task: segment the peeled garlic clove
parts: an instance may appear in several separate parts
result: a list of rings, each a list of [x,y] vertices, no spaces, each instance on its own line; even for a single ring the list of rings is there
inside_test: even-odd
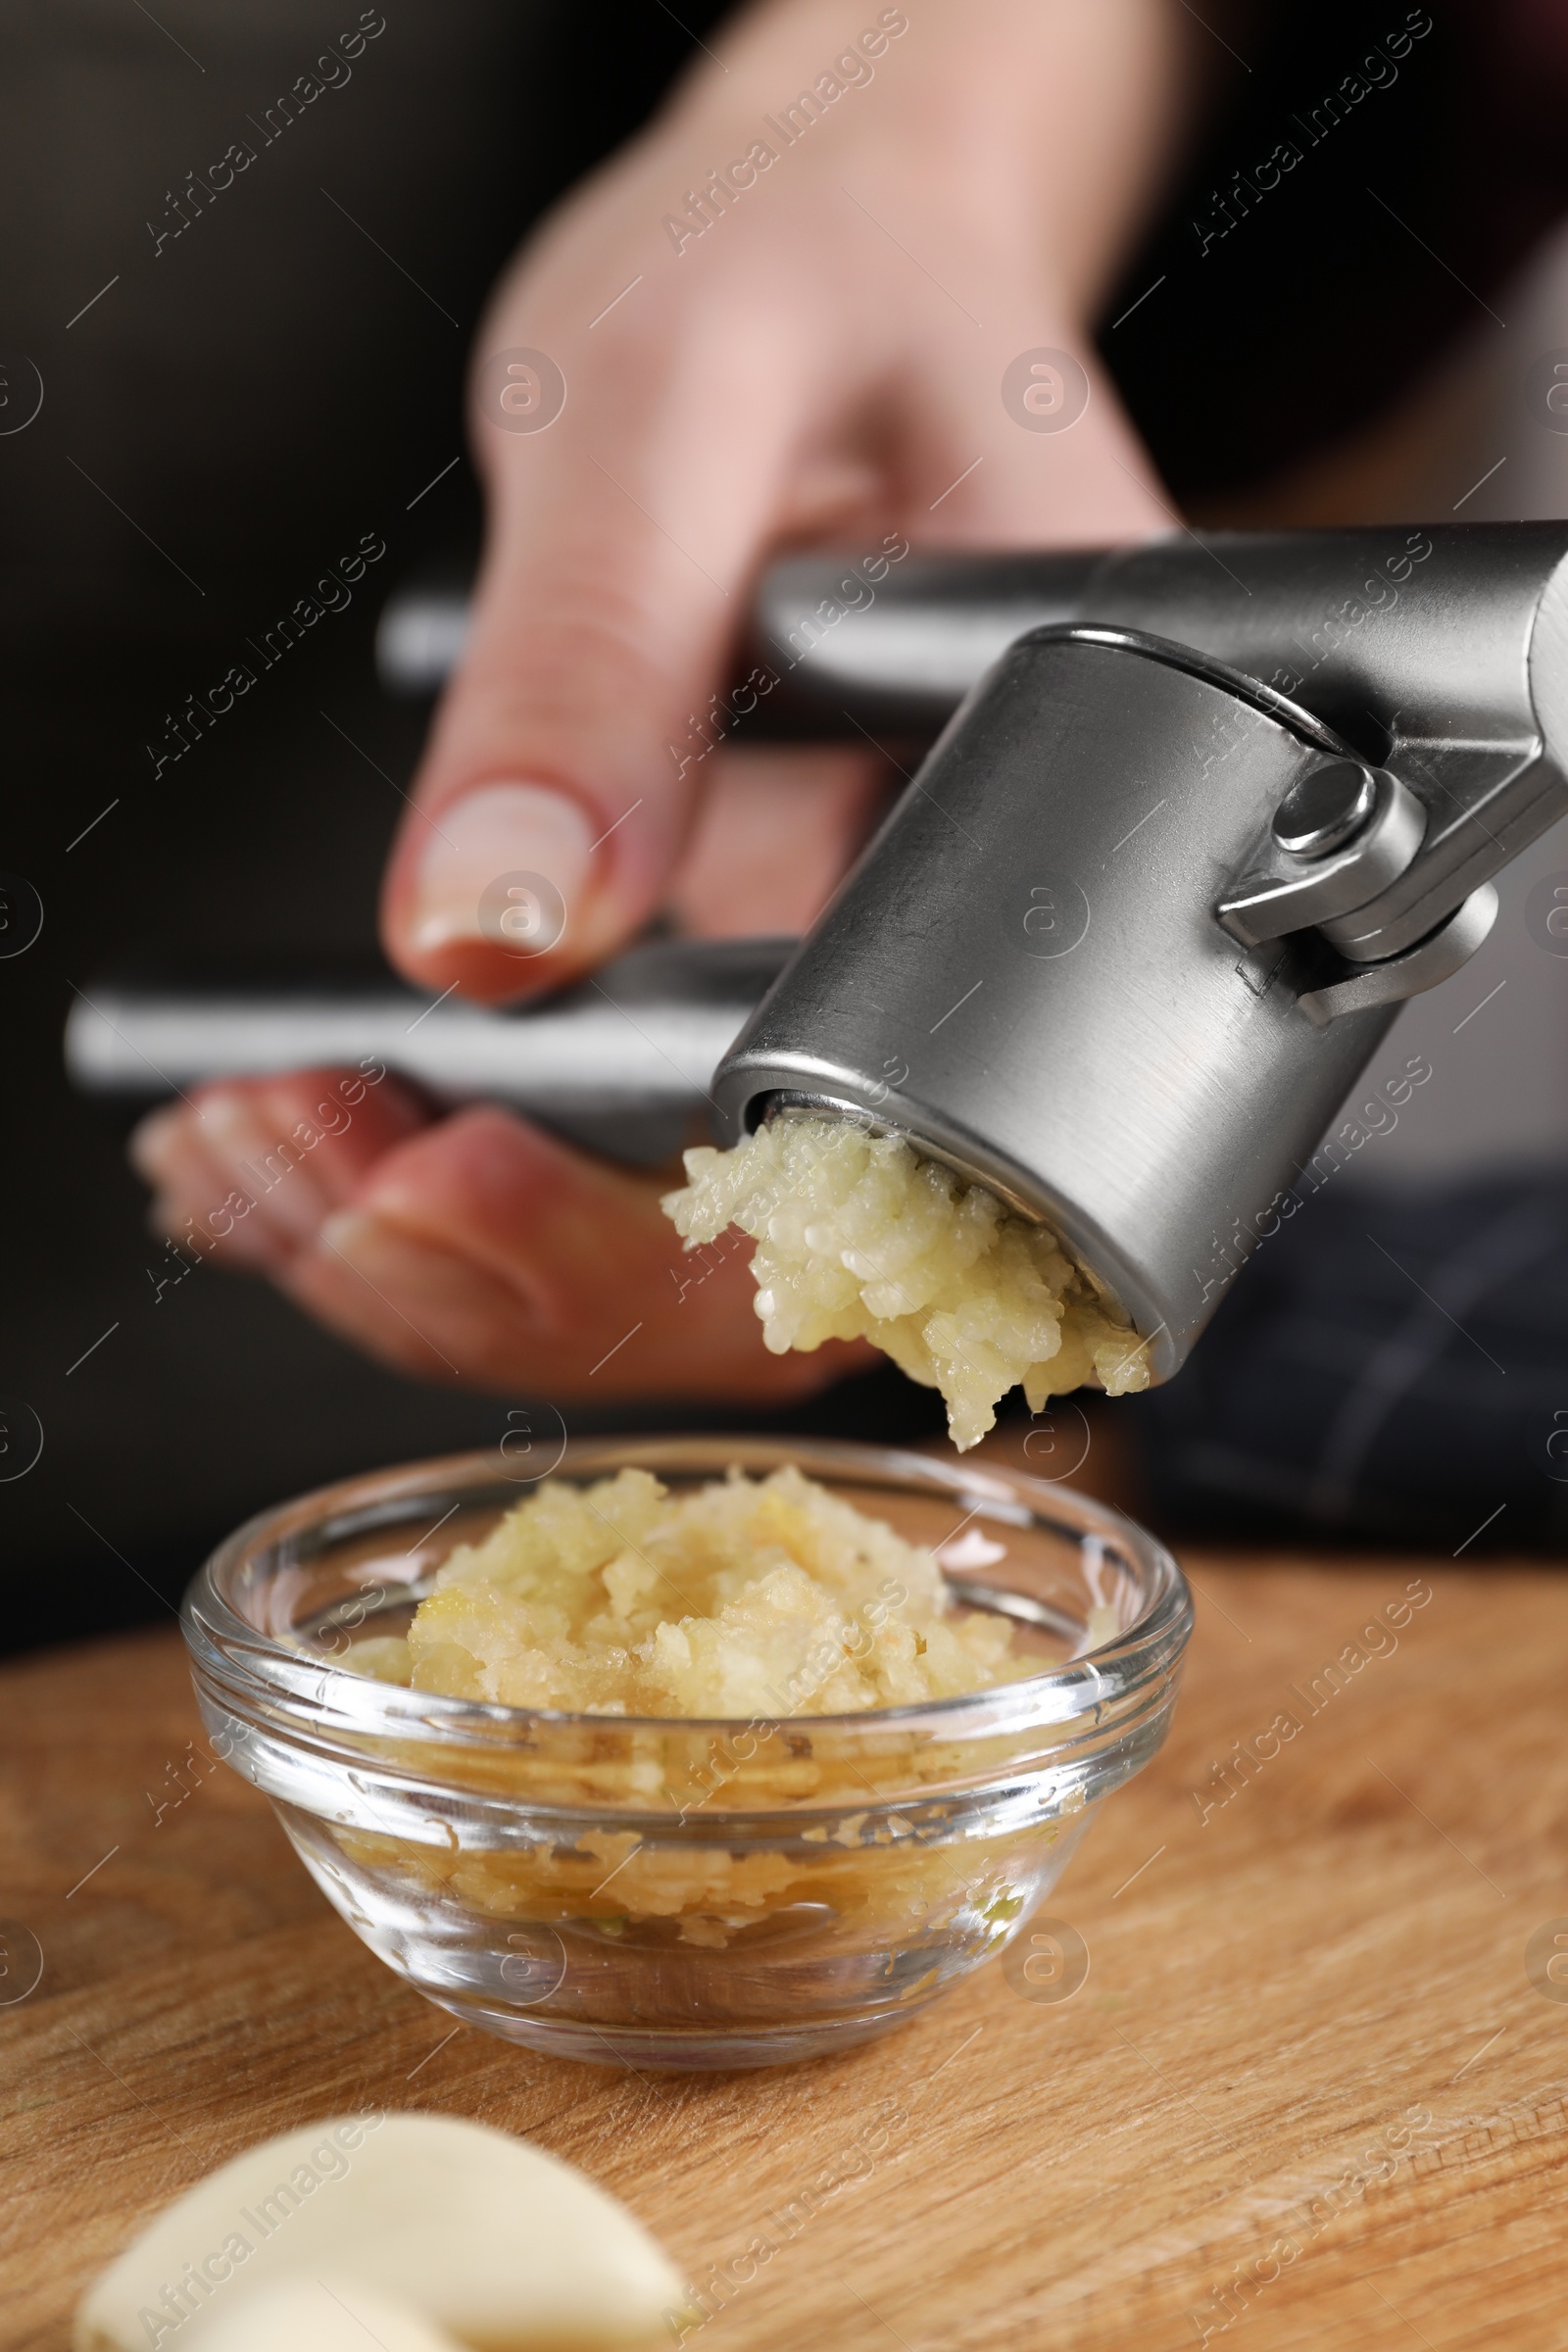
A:
[[[371,2352],[377,2344],[382,2352],[465,2352],[458,2339],[432,2325],[408,2305],[393,2304],[368,2289],[345,2286],[338,2292],[318,2281],[299,2280],[239,2297],[230,2312],[219,2306],[199,2338],[206,2352]]]
[[[570,2165],[504,2132],[453,2117],[371,2112],[304,2128],[253,2147],[197,2184],[162,2213],[90,2289],[76,2315],[74,2352],[218,2352],[219,2330],[258,2289],[302,2278],[326,2284],[348,2302],[365,2289],[412,2306],[434,2326],[486,2352],[628,2346],[664,2332],[664,2314],[682,2306],[681,2281],[659,2245],[622,2206]]]

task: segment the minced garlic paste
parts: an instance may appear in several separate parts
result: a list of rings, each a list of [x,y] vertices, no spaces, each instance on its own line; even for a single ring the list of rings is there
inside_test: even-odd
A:
[[[954,1611],[936,1557],[788,1466],[755,1482],[741,1473],[672,1495],[648,1472],[629,1468],[587,1488],[547,1480],[477,1544],[452,1552],[402,1640],[381,1638],[357,1643],[344,1662],[384,1679],[450,1695],[541,1709],[652,1717],[777,1717],[854,1712],[959,1695],[1039,1671],[1039,1661],[1012,1655],[1010,1627],[1004,1618]]]
[[[731,1223],[755,1240],[756,1305],[770,1351],[813,1350],[827,1339],[866,1337],[913,1379],[942,1392],[955,1446],[968,1449],[994,1425],[997,1400],[1021,1381],[1032,1412],[1053,1396],[1094,1380],[1114,1396],[1149,1386],[1147,1349],[1047,1227],[1026,1222],[986,1190],[918,1155],[906,1142],[847,1120],[793,1112],[778,1116],[729,1152],[704,1147],[685,1153],[688,1187],[665,1197],[662,1205],[691,1249],[713,1242]]]

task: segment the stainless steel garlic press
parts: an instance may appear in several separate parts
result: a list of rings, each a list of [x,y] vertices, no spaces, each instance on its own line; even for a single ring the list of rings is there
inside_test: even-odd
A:
[[[144,1094],[228,1071],[377,1054],[449,1100],[493,1096],[628,1157],[666,1151],[694,1107],[730,1142],[791,1104],[884,1124],[1059,1230],[1148,1338],[1156,1378],[1175,1372],[1405,998],[1447,977],[1477,949],[1495,915],[1494,875],[1568,810],[1568,523],[1170,537],[1098,553],[909,556],[870,579],[860,565],[815,555],[777,565],[760,584],[743,665],[749,732],[876,739],[898,756],[937,735],[898,804],[810,935],[799,944],[647,947],[544,1007],[499,1016],[388,988],[338,996],[309,983],[224,1004],[172,992],[89,992],[67,1032],[73,1074],[95,1091]],[[440,639],[405,607],[385,632],[390,645]]]

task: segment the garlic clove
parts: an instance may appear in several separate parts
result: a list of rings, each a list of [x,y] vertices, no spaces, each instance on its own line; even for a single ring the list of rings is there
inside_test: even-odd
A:
[[[74,2352],[216,2352],[220,2325],[237,2324],[238,2306],[265,2287],[301,2278],[326,2285],[348,2302],[365,2289],[412,2306],[431,2324],[483,2352],[557,2352],[636,2344],[664,2332],[664,2315],[683,2305],[681,2282],[660,2246],[622,2205],[572,2166],[503,2132],[453,2117],[370,2112],[303,2128],[253,2147],[199,2182],[158,2216],[91,2288],[77,2311]]]
[[[371,2352],[378,2345],[381,2352],[465,2352],[459,2340],[407,2305],[390,2303],[369,2289],[344,2286],[335,2290],[318,2281],[300,2279],[240,2296],[230,2311],[218,2309],[201,2339],[208,2352]]]

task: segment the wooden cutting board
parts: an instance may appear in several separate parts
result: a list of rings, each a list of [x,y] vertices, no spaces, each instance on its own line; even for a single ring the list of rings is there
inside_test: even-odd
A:
[[[159,2203],[258,2136],[369,2102],[456,2112],[538,2137],[621,2194],[666,2242],[716,2312],[684,2339],[708,2352],[1048,2347],[1312,2346],[1312,2352],[1556,2351],[1568,2341],[1561,2251],[1568,2160],[1568,1996],[1546,1972],[1556,1921],[1568,1979],[1567,1581],[1554,1572],[1381,1558],[1355,1566],[1191,1554],[1199,1623],[1174,1735],[1152,1770],[1112,1801],[1051,1903],[1089,1947],[1089,1978],[1068,2001],[1026,1998],[997,1963],[879,2046],[768,2075],[661,2079],[544,2060],[461,2028],[403,1988],[326,1909],[260,1798],[227,1770],[179,1771],[203,1750],[173,1627],[22,1661],[0,1671],[0,1857],[5,2135],[0,2259],[3,2345],[60,2352],[80,2288]],[[1397,1625],[1412,1584],[1431,1596]]]

